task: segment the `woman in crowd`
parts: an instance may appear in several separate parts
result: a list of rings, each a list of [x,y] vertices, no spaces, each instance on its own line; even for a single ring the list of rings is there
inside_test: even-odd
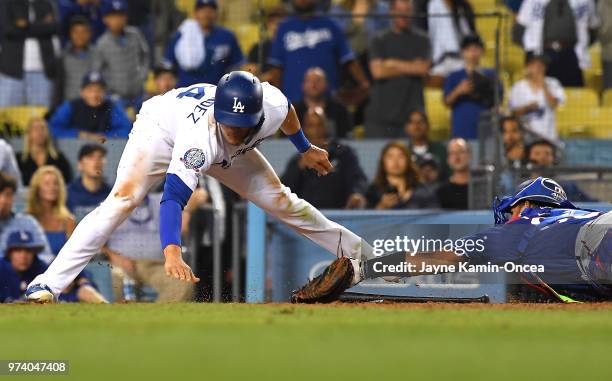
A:
[[[414,209],[437,208],[438,204],[435,196],[425,187],[421,184],[418,169],[407,146],[397,140],[385,145],[379,160],[377,172],[373,182],[366,193],[369,208],[382,209]]]
[[[56,256],[76,227],[76,220],[66,207],[66,199],[65,182],[59,170],[53,166],[47,165],[39,168],[35,171],[31,179],[27,200],[26,212],[32,215],[40,224],[45,232],[53,253]],[[106,303],[105,299],[94,287],[88,279],[89,275],[84,271],[77,278],[60,296],[60,300],[72,302],[79,301],[93,303]]]
[[[51,165],[58,168],[66,182],[72,181],[72,173],[70,165],[68,161],[61,152],[56,149],[50,136],[48,126],[45,120],[40,117],[34,117],[29,120],[24,136],[24,144],[23,151],[16,155],[22,176],[22,181],[25,186],[29,185],[34,172],[39,168],[46,165]]]
[[[61,173],[56,167],[47,165],[37,169],[31,179],[29,191],[27,199],[27,207],[26,212],[34,216],[43,228],[50,244],[53,253],[57,255],[69,236],[71,235],[76,225],[76,220],[66,207],[66,198],[65,183]]]

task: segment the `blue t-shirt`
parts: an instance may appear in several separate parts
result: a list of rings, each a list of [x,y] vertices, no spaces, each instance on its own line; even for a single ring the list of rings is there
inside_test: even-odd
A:
[[[319,67],[325,72],[330,92],[337,88],[339,77],[338,71],[339,66],[354,59],[354,55],[339,25],[330,18],[325,17],[300,18],[292,15],[279,25],[277,33],[273,43],[268,61],[270,65],[282,68],[283,72],[282,79],[283,91],[293,104],[302,99],[302,84],[305,72],[310,68]]]
[[[6,257],[0,259],[0,303],[7,303],[24,299],[24,295],[27,285],[37,276],[42,273],[47,269],[47,265],[36,256],[32,264],[28,270],[22,273],[19,273],[15,271]]]
[[[588,222],[600,216],[600,212],[585,210],[538,208],[527,208],[521,214],[520,218],[503,225],[494,226],[464,239],[482,240],[484,247],[483,251],[473,250],[465,255],[471,264],[488,263],[502,265],[507,262],[529,265],[544,265],[544,273],[537,274],[545,281],[552,284],[584,284],[576,260],[576,238],[580,229]]]
[[[111,188],[108,184],[104,183],[98,191],[94,192],[89,192],[83,185],[80,177],[67,186],[67,201],[66,203],[68,208],[75,216],[78,222],[87,214],[97,207],[101,203],[103,202],[110,192]]]
[[[186,71],[181,68],[176,58],[175,49],[177,43],[181,37],[181,33],[177,32],[171,40],[166,51],[165,59],[178,69],[178,76],[177,87],[184,87],[199,83],[207,83],[216,85],[224,74],[243,63],[244,57],[234,33],[222,27],[215,27],[211,32],[206,35],[203,42],[206,52],[204,62],[195,70]]]
[[[451,133],[452,137],[460,137],[466,139],[478,139],[478,125],[481,112],[488,110],[483,105],[469,98],[462,96],[455,103],[452,107],[452,113],[451,117],[452,123],[452,129]],[[445,97],[453,91],[463,80],[468,79],[468,72],[464,69],[450,73],[444,83],[444,95]],[[495,80],[495,72],[491,69],[483,69],[481,73],[490,78]]]

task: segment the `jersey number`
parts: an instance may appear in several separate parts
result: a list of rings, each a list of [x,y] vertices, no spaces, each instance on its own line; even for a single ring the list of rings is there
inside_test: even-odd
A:
[[[205,87],[203,86],[194,86],[177,95],[177,98],[180,99],[184,97],[188,97],[193,98],[199,100],[203,98],[205,94]]]

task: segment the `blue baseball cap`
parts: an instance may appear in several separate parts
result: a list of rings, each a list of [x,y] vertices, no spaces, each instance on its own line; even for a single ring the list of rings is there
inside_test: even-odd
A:
[[[28,249],[32,250],[36,253],[38,253],[44,249],[44,244],[36,240],[36,238],[32,232],[25,230],[18,230],[13,232],[8,236],[5,255],[12,249]]]
[[[83,88],[91,84],[98,84],[106,88],[106,84],[103,77],[102,77],[101,73],[95,71],[87,73],[84,77],[82,81],[81,88]]]
[[[128,7],[128,3],[124,0],[104,0],[101,6],[101,11],[104,16],[108,14],[115,13],[127,13]]]
[[[215,9],[219,8],[218,7],[218,4],[216,0],[197,0],[195,4],[195,9],[197,9],[201,7],[208,6],[212,7]]]

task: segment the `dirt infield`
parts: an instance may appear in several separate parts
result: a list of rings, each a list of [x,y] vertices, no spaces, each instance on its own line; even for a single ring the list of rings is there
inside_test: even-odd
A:
[[[485,310],[562,310],[568,311],[577,310],[583,311],[612,310],[612,302],[586,303],[573,303],[569,304],[561,303],[510,303],[496,304],[474,303],[440,303],[436,302],[418,303],[400,303],[384,302],[380,303],[370,302],[354,303],[336,302],[328,304],[321,304],[299,305],[287,303],[272,303],[262,304],[262,306],[268,306],[272,308],[283,308],[289,311],[298,308],[347,308],[370,309],[400,309],[412,310],[416,309],[455,310],[459,309],[476,310],[480,309]]]

